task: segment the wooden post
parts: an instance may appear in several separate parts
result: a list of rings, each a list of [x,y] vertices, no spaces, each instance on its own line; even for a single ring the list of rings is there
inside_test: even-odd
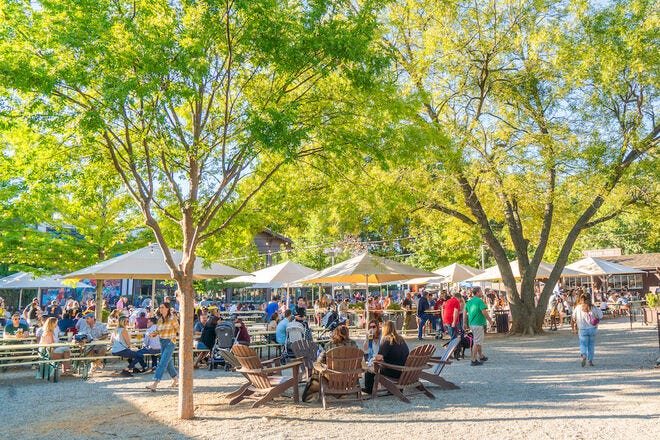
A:
[[[104,280],[97,280],[96,289],[96,297],[95,318],[97,322],[102,322],[103,298],[103,286]]]

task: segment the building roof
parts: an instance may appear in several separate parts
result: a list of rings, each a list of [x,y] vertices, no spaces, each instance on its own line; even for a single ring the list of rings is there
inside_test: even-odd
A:
[[[601,259],[639,269],[644,270],[654,270],[660,267],[660,253],[650,253],[646,254],[634,254],[615,256],[601,257]]]

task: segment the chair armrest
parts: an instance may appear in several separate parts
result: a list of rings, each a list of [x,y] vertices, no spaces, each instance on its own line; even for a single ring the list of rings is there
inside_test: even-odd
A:
[[[298,367],[303,364],[300,362],[292,362],[292,363],[280,366],[279,367],[265,368],[261,370],[257,370],[269,374],[288,369],[293,369],[294,367]]]
[[[448,365],[452,364],[452,362],[448,360],[443,360],[440,358],[435,357],[431,357],[428,362],[434,364],[439,364]]]
[[[395,370],[402,372],[411,371],[417,371],[421,369],[426,368],[425,366],[417,367],[407,367],[398,365],[390,364],[380,361],[374,361],[373,364],[376,370],[380,370],[380,368],[387,368]]]
[[[346,375],[361,374],[365,372],[365,369],[359,368],[361,369],[339,371],[328,369],[320,370],[320,374],[327,374],[342,375]]]
[[[261,361],[262,366],[273,365],[277,364],[280,360],[280,358],[274,358],[265,361]]]

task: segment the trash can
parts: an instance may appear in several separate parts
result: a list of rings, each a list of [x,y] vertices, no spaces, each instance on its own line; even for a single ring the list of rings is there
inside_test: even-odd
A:
[[[508,311],[495,311],[495,318],[497,333],[508,333],[509,329],[509,320]]]

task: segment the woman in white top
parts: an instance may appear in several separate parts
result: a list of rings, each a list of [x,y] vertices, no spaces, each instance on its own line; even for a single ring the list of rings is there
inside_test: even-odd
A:
[[[602,319],[603,315],[601,310],[593,305],[590,294],[584,294],[578,299],[578,303],[575,307],[573,313],[573,320],[577,326],[580,345],[581,363],[583,368],[588,360],[589,366],[594,366],[593,361],[594,355],[595,339],[597,332],[597,324],[596,320]]]
[[[146,364],[142,353],[131,349],[130,335],[126,328],[128,322],[128,318],[124,316],[118,317],[118,325],[112,336],[112,354],[115,355],[127,358],[129,361],[128,367],[122,370],[122,375],[131,376],[131,369],[133,373],[141,373],[146,371]],[[136,369],[135,366],[140,363],[141,369]]]

